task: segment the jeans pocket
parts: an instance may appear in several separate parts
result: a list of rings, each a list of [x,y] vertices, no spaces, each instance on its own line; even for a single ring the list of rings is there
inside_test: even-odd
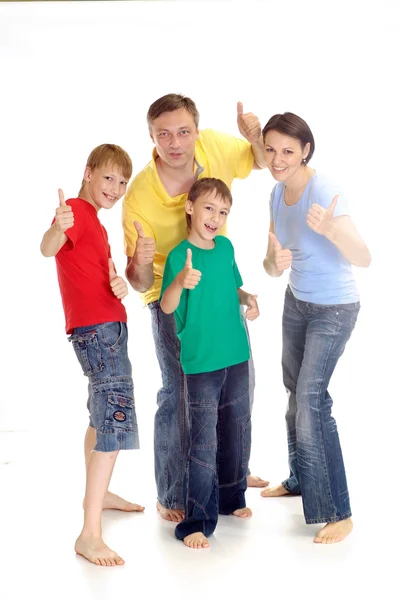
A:
[[[83,370],[84,375],[91,376],[104,370],[104,366],[99,342],[96,331],[80,334],[72,335],[70,339],[79,362]]]
[[[137,431],[137,425],[134,401],[133,395],[133,391],[126,390],[123,392],[117,392],[113,391],[108,393],[107,404],[105,416],[105,427],[109,430]]]
[[[117,349],[123,342],[124,338],[124,323],[120,322],[111,322],[103,324],[100,330],[101,335],[101,339],[105,346],[109,348]]]

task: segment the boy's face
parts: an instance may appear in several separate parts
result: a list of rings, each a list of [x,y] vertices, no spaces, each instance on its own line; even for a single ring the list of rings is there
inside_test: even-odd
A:
[[[119,167],[114,165],[106,165],[101,167],[93,169],[86,167],[84,175],[85,184],[83,192],[84,199],[88,201],[98,210],[101,208],[109,209],[125,194],[128,182]]]
[[[224,225],[229,214],[231,207],[229,200],[216,194],[214,190],[198,197],[195,202],[186,201],[186,212],[191,215],[191,237],[195,236],[197,241],[211,241],[217,236]]]
[[[198,130],[195,124],[193,116],[183,108],[169,112],[162,113],[160,116],[153,120],[150,129],[150,135],[156,147],[159,157],[173,169],[184,169],[188,164],[193,165],[195,149],[195,144],[198,134]]]

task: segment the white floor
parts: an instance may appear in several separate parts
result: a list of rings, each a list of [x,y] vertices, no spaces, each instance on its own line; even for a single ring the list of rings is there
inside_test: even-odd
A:
[[[176,599],[188,597],[268,597],[277,593],[296,598],[347,598],[369,596],[396,598],[398,561],[396,536],[391,519],[396,513],[395,499],[375,471],[366,483],[363,476],[369,469],[361,469],[359,478],[352,476],[352,495],[355,529],[347,540],[332,547],[313,544],[312,539],[319,526],[306,526],[303,521],[301,500],[297,498],[263,499],[255,488],[248,491],[248,504],[253,510],[253,517],[247,521],[223,516],[208,550],[191,550],[173,538],[174,525],[161,519],[155,509],[155,489],[152,476],[151,453],[125,453],[120,456],[110,489],[146,506],[146,513],[128,515],[112,511],[104,512],[104,537],[126,560],[125,567],[105,568],[97,567],[74,554],[73,545],[82,521],[81,505],[84,474],[77,437],[75,451],[68,453],[53,431],[44,436],[25,433],[14,433],[0,436],[5,463],[0,466],[1,553],[1,600],[18,600],[32,596],[56,599],[84,598],[100,600],[125,596],[129,598],[157,597]],[[353,462],[359,458],[357,449],[353,448]],[[265,468],[258,474],[268,476]]]

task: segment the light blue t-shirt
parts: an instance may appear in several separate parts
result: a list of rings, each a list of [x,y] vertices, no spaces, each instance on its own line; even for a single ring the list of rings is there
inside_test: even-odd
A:
[[[307,214],[312,204],[316,203],[328,209],[335,195],[340,194],[333,216],[349,215],[348,203],[338,187],[331,183],[326,176],[315,173],[309,182],[298,202],[292,206],[285,205],[284,192],[285,187],[283,181],[276,184],[271,194],[270,207],[271,220],[274,224],[275,234],[283,248],[291,249],[292,255],[292,265],[289,276],[289,284],[295,297],[303,301],[327,305],[352,303],[359,301],[359,296],[351,265],[338,250],[328,239],[312,230],[306,223]]]

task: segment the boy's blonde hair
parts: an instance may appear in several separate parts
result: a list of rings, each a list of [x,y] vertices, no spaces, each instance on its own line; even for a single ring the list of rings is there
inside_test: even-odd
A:
[[[111,144],[103,144],[96,147],[90,154],[87,160],[86,167],[88,167],[92,170],[109,165],[112,167],[117,167],[121,169],[124,178],[126,178],[128,182],[132,174],[132,162],[127,152],[117,145]],[[85,180],[83,178],[79,194],[81,193],[85,184]]]

